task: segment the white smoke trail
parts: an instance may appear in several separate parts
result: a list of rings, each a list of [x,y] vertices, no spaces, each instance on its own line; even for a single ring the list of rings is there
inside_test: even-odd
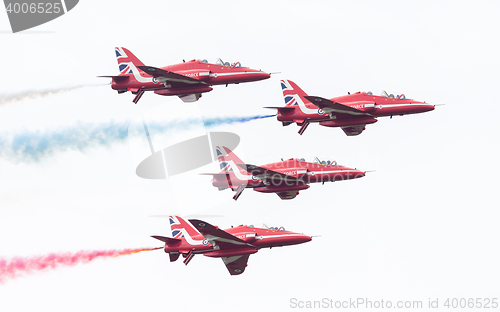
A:
[[[109,84],[99,84],[95,83],[93,84],[80,84],[54,88],[50,88],[36,89],[17,91],[9,93],[0,94],[0,105],[9,103],[14,102],[22,101],[28,99],[34,99],[71,91],[77,89],[88,87],[97,86],[104,86]]]

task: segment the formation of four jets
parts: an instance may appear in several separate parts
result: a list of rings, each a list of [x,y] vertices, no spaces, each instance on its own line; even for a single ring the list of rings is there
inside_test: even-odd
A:
[[[121,74],[114,76],[102,76],[112,78],[111,88],[121,93],[129,91],[135,95],[133,101],[136,105],[146,91],[152,91],[156,94],[166,96],[177,96],[184,102],[195,102],[205,93],[213,90],[212,86],[235,84],[269,79],[272,74],[242,66],[240,62],[225,62],[220,59],[215,63],[210,63],[206,60],[193,60],[160,68],[145,65],[126,48],[114,48]],[[339,127],[349,136],[360,135],[367,125],[375,123],[379,117],[420,113],[434,110],[435,105],[407,98],[404,94],[394,96],[385,92],[380,96],[376,96],[369,92],[358,92],[329,99],[307,95],[297,84],[289,80],[280,80],[285,106],[281,107],[267,107],[277,110],[277,119],[284,127],[294,123],[301,127],[298,132],[301,136],[311,122],[327,127]],[[232,276],[244,273],[249,255],[257,252],[259,248],[298,244],[312,240],[307,235],[286,231],[282,228],[257,228],[243,225],[223,231],[201,220],[191,220],[187,222],[180,217],[171,216],[169,220],[173,237],[152,236],[165,243],[165,252],[169,253],[171,262],[176,261],[182,253],[186,266],[195,254],[221,258]],[[233,199],[237,200],[245,188],[253,188],[256,192],[275,193],[282,199],[293,199],[311,183],[356,179],[365,176],[365,172],[359,170],[338,165],[335,161],[321,161],[316,158],[314,163],[307,162],[303,159],[295,158],[260,166],[245,164],[227,147],[221,146],[216,148],[221,172],[213,174],[212,184],[220,190],[229,188],[236,192]]]

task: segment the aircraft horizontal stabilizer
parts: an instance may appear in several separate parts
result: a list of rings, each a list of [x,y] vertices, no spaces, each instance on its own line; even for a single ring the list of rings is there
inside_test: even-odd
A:
[[[182,241],[179,239],[174,238],[159,236],[150,236],[152,237],[159,240],[164,242],[169,245],[173,245],[178,244]]]
[[[199,175],[209,175],[221,177],[224,177],[228,174],[224,173],[199,173]]]
[[[108,76],[98,76],[96,77],[103,78],[111,78],[115,81],[121,81],[129,79],[129,76],[123,75],[113,75]]]
[[[210,175],[212,176],[214,180],[222,180],[227,179],[229,182],[230,177],[229,174],[225,173],[201,173],[198,175]]]
[[[264,108],[273,109],[277,109],[278,111],[285,112],[292,111],[296,108],[292,107],[262,107]]]

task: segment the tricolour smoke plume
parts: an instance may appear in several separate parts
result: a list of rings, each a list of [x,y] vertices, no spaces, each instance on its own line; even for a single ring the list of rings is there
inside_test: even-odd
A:
[[[99,258],[105,258],[116,257],[138,253],[144,251],[150,251],[163,248],[161,246],[156,248],[146,248],[132,249],[112,250],[90,251],[82,251],[74,253],[52,253],[44,256],[22,257],[15,257],[8,260],[0,258],[0,284],[10,279],[16,278],[31,273],[54,269],[64,266],[73,266],[87,263]]]
[[[62,152],[72,150],[83,151],[88,148],[100,146],[106,146],[126,140],[128,136],[128,131],[129,121],[116,122],[115,120],[108,123],[88,123],[80,122],[68,127],[64,127],[48,130],[40,130],[36,131],[22,130],[0,133],[0,156],[17,161],[37,161],[56,152]],[[199,125],[199,120],[193,119],[186,119],[182,120],[170,121],[161,123],[157,122],[147,123],[150,133],[160,133],[171,130],[178,130],[189,129],[190,127]],[[227,124],[242,123],[248,122],[252,120],[266,118],[274,116],[275,115],[258,115],[256,116],[241,117],[209,118],[204,120],[205,127],[210,127]]]

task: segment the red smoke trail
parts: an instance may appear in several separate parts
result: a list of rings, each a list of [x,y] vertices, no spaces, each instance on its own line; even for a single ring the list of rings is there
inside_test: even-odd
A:
[[[158,247],[156,248],[147,248],[99,251],[80,251],[76,253],[54,253],[42,256],[24,257],[15,257],[9,260],[0,259],[0,283],[3,283],[5,280],[15,278],[28,273],[45,270],[54,269],[60,266],[70,266],[87,263],[97,258],[115,257],[137,253],[144,251],[149,251],[163,248],[162,247]]]

